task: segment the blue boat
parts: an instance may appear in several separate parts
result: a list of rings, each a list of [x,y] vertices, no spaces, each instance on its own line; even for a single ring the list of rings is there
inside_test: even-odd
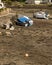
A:
[[[27,27],[27,26],[31,26],[33,23],[33,22],[30,18],[26,16],[21,16],[23,17],[17,18],[16,24]]]

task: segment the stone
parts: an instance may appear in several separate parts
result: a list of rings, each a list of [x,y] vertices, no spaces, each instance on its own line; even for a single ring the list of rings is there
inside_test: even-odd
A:
[[[11,36],[11,33],[10,32],[6,32],[7,37],[8,36]]]
[[[24,55],[27,57],[30,55],[27,53]]]

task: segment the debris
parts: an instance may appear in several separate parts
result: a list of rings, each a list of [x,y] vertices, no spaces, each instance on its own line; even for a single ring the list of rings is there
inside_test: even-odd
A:
[[[10,29],[10,30],[14,30],[14,29],[13,25]]]
[[[9,30],[9,24],[5,24],[7,30],[8,28]]]
[[[33,20],[32,20],[28,17],[27,16],[19,15],[16,21],[15,21],[17,25],[25,26],[25,27],[33,25]]]
[[[1,2],[0,3],[0,9],[5,8],[4,4]]]
[[[14,30],[14,27],[12,23],[5,23],[7,24],[2,24],[2,28],[8,30],[9,29],[10,30]]]
[[[35,4],[39,5],[41,2],[42,1],[37,1],[35,0]]]

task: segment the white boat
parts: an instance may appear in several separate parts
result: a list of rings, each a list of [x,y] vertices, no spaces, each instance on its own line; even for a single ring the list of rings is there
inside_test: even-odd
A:
[[[46,12],[39,11],[41,12],[37,12],[33,14],[33,18],[34,17],[42,19],[48,19],[49,18],[49,14]]]

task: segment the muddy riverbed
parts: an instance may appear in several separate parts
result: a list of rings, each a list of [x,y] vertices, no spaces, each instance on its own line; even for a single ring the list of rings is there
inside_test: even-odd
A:
[[[0,65],[52,65],[52,20],[37,19],[31,18],[34,20],[34,24],[30,27],[26,27],[18,26],[14,25],[15,29],[14,31],[6,30],[0,28],[0,32],[4,32],[8,31],[11,32],[11,35],[8,36],[4,34],[5,35],[0,35]],[[32,15],[32,11],[30,14],[28,11],[24,13],[24,9],[22,12],[19,10],[14,10],[15,13],[17,11],[20,15],[21,13],[29,16],[30,18]],[[7,18],[10,18],[6,16],[7,17],[0,18],[1,21],[8,20]],[[28,56],[25,55],[28,54]]]

